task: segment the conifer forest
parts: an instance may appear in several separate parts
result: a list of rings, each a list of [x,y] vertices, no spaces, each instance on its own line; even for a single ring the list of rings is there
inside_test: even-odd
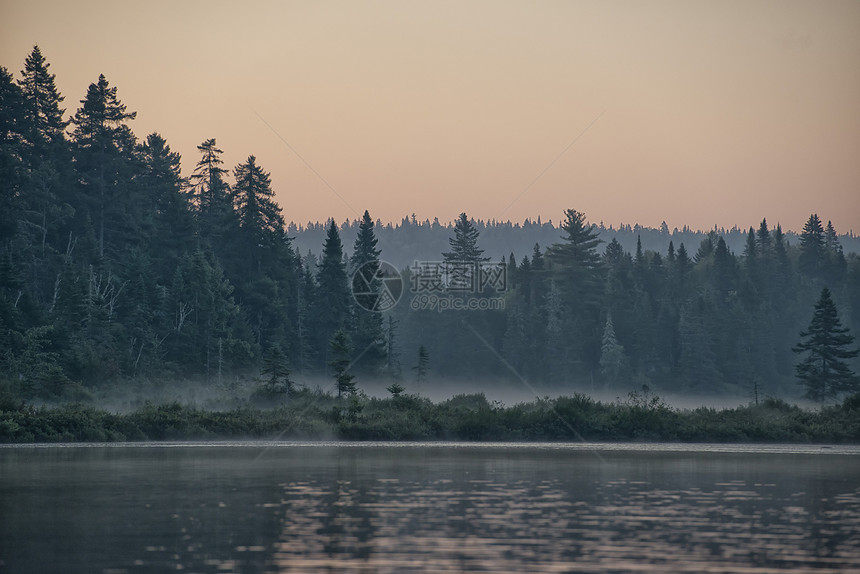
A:
[[[439,381],[475,381],[489,390],[501,380],[556,389],[558,394],[606,390],[622,395],[635,388],[691,396],[733,395],[831,402],[858,392],[856,335],[860,327],[860,261],[856,236],[837,231],[824,214],[811,214],[806,221],[774,222],[757,213],[757,227],[698,231],[604,226],[599,215],[577,212],[575,195],[557,223],[484,221],[463,213],[450,224],[409,219],[392,224],[373,219],[373,204],[350,221],[297,224],[275,198],[268,171],[252,153],[237,166],[226,166],[216,137],[201,137],[197,157],[180,157],[158,133],[134,134],[135,112],[122,104],[122,90],[100,75],[77,100],[59,93],[45,55],[35,46],[18,73],[0,67],[0,375],[4,394],[26,402],[91,401],[103,387],[133,386],[140,381],[190,381],[213,386],[244,379],[259,382],[257,393],[289,397],[307,381],[323,381],[337,396],[354,396],[368,381],[381,381],[393,395],[419,393]],[[302,190],[277,190],[281,199]]]

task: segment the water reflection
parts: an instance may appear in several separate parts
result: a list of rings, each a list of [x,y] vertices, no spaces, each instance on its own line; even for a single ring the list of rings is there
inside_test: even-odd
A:
[[[774,572],[779,571],[860,572],[860,455],[855,451],[823,455],[788,452],[710,452],[604,449],[599,457],[583,449],[397,446],[287,446],[261,451],[259,445],[164,448],[0,449],[0,557],[10,572],[416,572],[569,572],[665,571],[682,572]]]

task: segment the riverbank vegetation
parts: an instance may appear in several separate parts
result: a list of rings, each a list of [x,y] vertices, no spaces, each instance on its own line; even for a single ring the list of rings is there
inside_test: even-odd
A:
[[[177,402],[159,404],[147,403],[127,413],[116,413],[81,403],[37,407],[18,402],[7,394],[0,398],[0,443],[264,439],[425,440],[501,441],[650,441],[705,442],[860,443],[860,394],[851,395],[840,404],[810,410],[773,399],[734,408],[675,409],[644,388],[613,402],[600,402],[580,393],[507,406],[489,400],[482,394],[459,395],[437,403],[416,395],[398,395],[383,399],[356,395],[340,398],[326,392],[305,389],[295,392],[287,402],[265,406],[246,403],[225,410],[210,410]]]

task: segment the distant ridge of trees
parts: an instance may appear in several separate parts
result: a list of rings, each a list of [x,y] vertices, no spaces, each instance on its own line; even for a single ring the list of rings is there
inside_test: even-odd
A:
[[[415,260],[432,260],[448,248],[448,240],[453,234],[455,221],[440,223],[439,218],[419,220],[413,217],[404,217],[398,222],[383,222],[378,218],[374,224],[377,236],[386,249],[383,259],[399,268],[408,267]],[[737,254],[742,253],[746,243],[748,230],[734,226],[730,228],[718,227],[705,231],[693,229],[685,225],[681,228],[652,227],[629,224],[607,225],[600,221],[595,227],[604,241],[598,249],[601,254],[612,239],[616,239],[625,251],[634,252],[639,239],[644,250],[666,252],[670,240],[675,245],[697,245],[712,232],[723,237],[729,250]],[[513,253],[518,256],[530,253],[535,244],[547,246],[557,242],[561,236],[561,228],[551,220],[544,221],[527,218],[522,222],[502,221],[477,219],[472,222],[481,235],[481,245],[487,255],[494,261]],[[294,248],[300,253],[318,255],[330,220],[323,222],[308,222],[302,225],[292,221],[287,224],[287,233],[292,239]],[[837,235],[845,254],[860,254],[860,236],[851,231]],[[360,219],[351,219],[337,224],[346,244],[357,236]],[[793,231],[783,231],[788,245],[797,245],[801,235]]]

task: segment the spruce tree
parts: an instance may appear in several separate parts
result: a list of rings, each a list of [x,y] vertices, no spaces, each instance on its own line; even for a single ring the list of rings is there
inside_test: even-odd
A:
[[[69,121],[62,119],[65,112],[60,106],[64,99],[57,89],[55,83],[55,75],[50,73],[48,69],[50,65],[43,56],[39,47],[35,45],[32,51],[25,61],[25,66],[21,73],[22,79],[18,81],[25,99],[25,108],[29,129],[27,136],[30,145],[37,149],[40,154],[49,153],[51,144],[64,141],[65,137],[64,133]]]
[[[599,331],[600,311],[603,283],[601,259],[596,247],[601,243],[594,225],[586,222],[585,214],[568,208],[565,212],[565,221],[561,226],[564,233],[561,243],[552,245],[547,252],[548,267],[551,279],[557,286],[564,315],[566,337],[571,340],[577,348],[568,360],[587,371],[598,366],[600,348]]]
[[[454,226],[454,237],[449,238],[449,244],[452,251],[443,253],[444,261],[452,263],[478,263],[490,260],[483,256],[484,250],[479,248],[477,244],[479,233],[474,224],[465,212],[460,214]]]
[[[476,292],[479,285],[481,269],[480,264],[485,261],[489,261],[489,257],[483,257],[484,250],[479,248],[477,244],[479,232],[465,212],[460,214],[454,226],[454,236],[448,239],[451,251],[442,253],[449,275],[448,288],[456,291],[471,292]]]
[[[275,201],[270,181],[270,174],[257,165],[255,156],[251,155],[245,162],[237,166],[234,171],[235,181],[232,192],[235,209],[241,226],[250,240],[248,247],[254,250],[260,245],[268,245],[283,238],[284,229],[284,221],[281,213],[281,209]]]
[[[318,349],[324,349],[328,342],[338,329],[349,329],[351,322],[351,311],[349,287],[343,256],[343,249],[337,225],[331,219],[323,249],[323,253],[316,276],[316,286],[313,307],[313,318],[315,333],[314,342]]]
[[[799,269],[810,277],[816,278],[820,278],[825,265],[826,252],[825,241],[825,233],[820,219],[817,214],[812,214],[804,225],[803,230],[800,236],[800,255],[798,261]]]
[[[218,250],[233,226],[233,210],[231,205],[230,188],[224,178],[226,171],[222,166],[223,162],[220,157],[223,151],[217,147],[215,138],[209,138],[196,147],[202,154],[190,178],[189,198],[198,221],[198,232],[201,238]]]
[[[375,308],[382,294],[383,285],[379,276],[380,264],[379,255],[381,251],[375,247],[378,241],[374,232],[374,222],[366,210],[360,223],[350,263],[352,292],[355,300],[354,321],[352,337],[357,351],[360,355],[356,360],[356,371],[379,375],[385,364],[386,353],[382,314]]]
[[[71,122],[75,125],[72,135],[75,146],[75,165],[83,185],[82,193],[86,200],[85,206],[95,226],[99,257],[104,257],[107,248],[115,258],[122,249],[121,241],[131,242],[139,220],[133,208],[135,202],[129,199],[131,174],[131,161],[135,146],[135,138],[126,122],[136,117],[136,112],[128,112],[117,96],[117,87],[110,87],[104,75],[100,75],[96,83],[90,84],[86,96]]]
[[[756,235],[758,246],[758,251],[761,257],[768,257],[772,246],[772,240],[766,218],[763,218],[761,223],[757,231]]]
[[[54,75],[49,72],[49,65],[37,45],[27,58],[19,82],[22,108],[17,123],[22,139],[15,155],[25,167],[9,183],[18,184],[18,206],[17,229],[20,235],[16,250],[22,261],[31,292],[37,299],[45,299],[61,267],[58,243],[67,239],[74,227],[68,224],[75,211],[69,203],[74,201],[75,181],[70,149],[64,132],[69,122],[64,119],[65,110],[60,107],[63,99],[56,87]]]
[[[820,402],[844,392],[849,393],[860,391],[860,378],[851,369],[846,361],[858,356],[860,349],[850,349],[854,339],[847,327],[843,327],[829,290],[826,286],[822,291],[819,299],[815,306],[813,317],[808,328],[799,335],[804,339],[792,349],[797,353],[805,353],[804,357],[795,367],[795,373],[806,390],[805,395],[809,399]]]

